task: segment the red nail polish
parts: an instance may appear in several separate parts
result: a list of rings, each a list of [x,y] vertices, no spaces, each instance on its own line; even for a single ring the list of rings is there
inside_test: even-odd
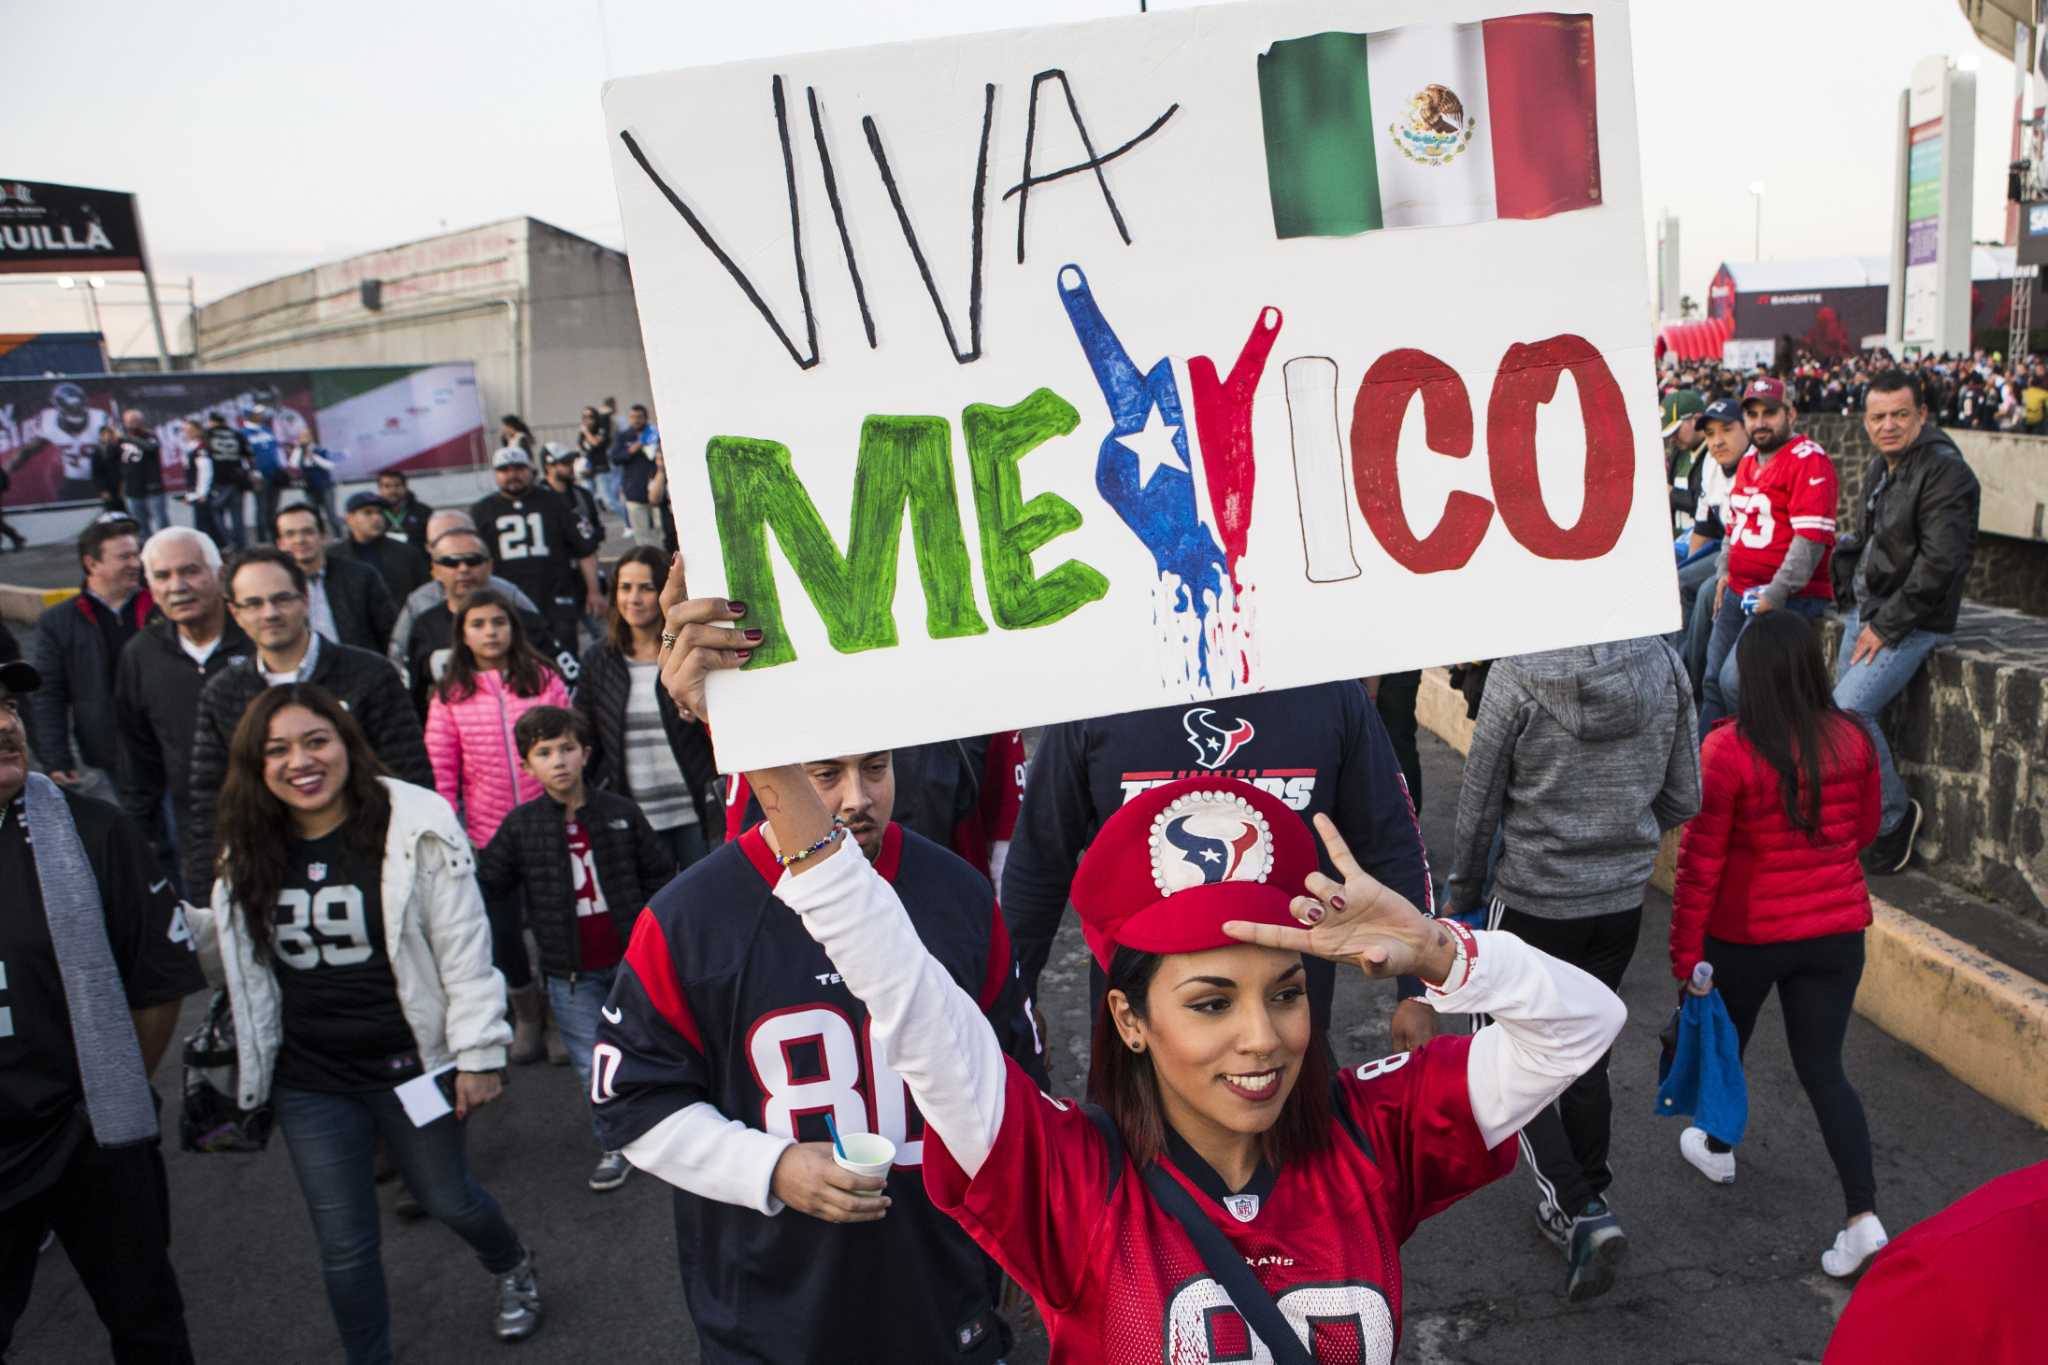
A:
[[[1341,895],[1333,895],[1330,899],[1330,904],[1332,908],[1340,912],[1345,909],[1345,903]]]
[[[757,643],[763,640],[764,636],[763,631],[759,629],[748,629],[742,632],[744,638],[751,643]]]
[[[744,664],[750,659],[752,651],[748,650],[738,651],[735,657],[739,663]]]
[[[1304,917],[1308,923],[1313,924],[1320,923],[1325,915],[1322,905],[1318,904],[1308,908]]]
[[[745,614],[747,610],[746,603],[735,600],[728,601],[728,609],[731,614],[735,616],[741,616]]]

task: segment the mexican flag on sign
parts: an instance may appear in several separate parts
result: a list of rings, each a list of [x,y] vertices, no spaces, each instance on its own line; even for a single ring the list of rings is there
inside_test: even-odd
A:
[[[1387,228],[1544,217],[1601,203],[1592,21],[1584,14],[1528,13],[1461,25],[1420,25],[1367,34],[1331,32],[1277,42],[1259,58],[1258,67],[1271,204],[1277,237],[1340,236]]]

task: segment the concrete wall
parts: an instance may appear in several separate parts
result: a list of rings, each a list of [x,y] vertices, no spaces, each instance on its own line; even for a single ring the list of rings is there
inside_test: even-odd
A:
[[[199,310],[195,327],[200,367],[229,368],[474,362],[489,432],[503,413],[518,412],[535,426],[574,429],[581,406],[615,394],[622,408],[647,397],[649,386],[630,274],[624,254],[535,220],[520,217],[332,263],[246,289]],[[360,287],[372,279],[382,286],[382,309],[364,309]]]
[[[523,415],[535,427],[575,427],[582,407],[615,395],[622,414],[632,403],[648,401],[649,381],[629,269],[624,255],[536,221],[529,237],[530,383]]]

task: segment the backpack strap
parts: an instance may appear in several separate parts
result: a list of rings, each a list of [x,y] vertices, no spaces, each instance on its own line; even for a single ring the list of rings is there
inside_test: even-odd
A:
[[[1120,1133],[1111,1117],[1100,1104],[1088,1103],[1083,1106],[1083,1112],[1095,1127],[1107,1146],[1110,1182],[1105,1195],[1113,1194],[1120,1181],[1126,1165],[1126,1154]]]

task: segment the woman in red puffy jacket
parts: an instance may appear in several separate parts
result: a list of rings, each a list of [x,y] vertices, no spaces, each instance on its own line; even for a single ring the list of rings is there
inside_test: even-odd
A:
[[[1737,716],[1714,727],[1702,745],[1702,809],[1685,829],[1677,866],[1670,945],[1673,974],[1685,983],[1700,960],[1707,960],[1745,1052],[1765,997],[1778,990],[1795,1071],[1812,1105],[1844,1189],[1846,1224],[1821,1259],[1824,1270],[1837,1278],[1853,1274],[1887,1239],[1875,1210],[1875,1184],[1867,1118],[1841,1063],[1845,1033],[1864,963],[1864,931],[1873,917],[1858,854],[1879,832],[1879,783],[1873,748],[1857,719],[1836,707],[1817,633],[1791,612],[1767,612],[1751,623],[1738,645],[1737,667],[1744,681]],[[1681,1154],[1711,1180],[1731,1184],[1736,1176],[1733,1150],[1691,1126],[1681,1136]]]

